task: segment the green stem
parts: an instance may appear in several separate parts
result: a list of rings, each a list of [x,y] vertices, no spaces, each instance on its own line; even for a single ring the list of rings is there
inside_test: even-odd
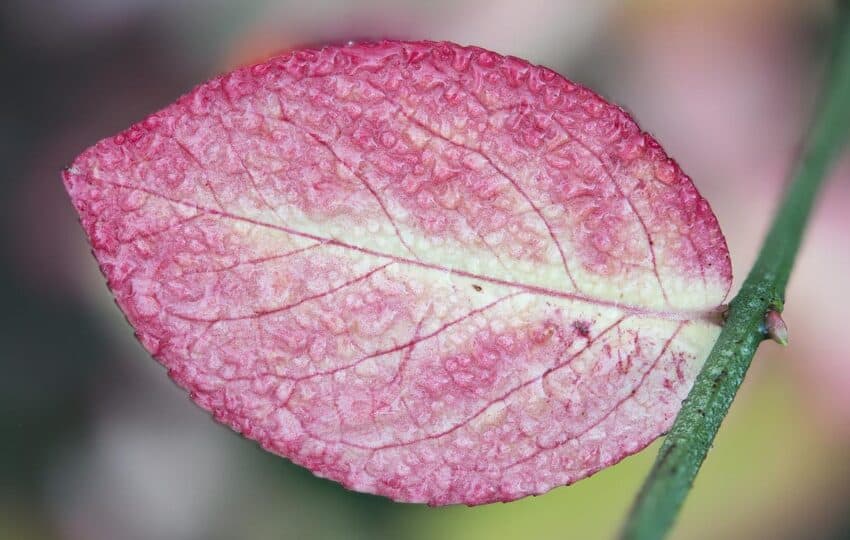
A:
[[[759,344],[764,338],[764,319],[769,310],[783,311],[786,287],[810,212],[819,189],[850,134],[850,2],[842,1],[840,5],[835,46],[821,98],[819,112],[815,117],[797,167],[756,261],[740,290],[729,306],[728,317],[717,341],[696,380],[660,450],[655,463],[632,508],[621,536],[625,539],[661,539],[668,533],[741,383]]]

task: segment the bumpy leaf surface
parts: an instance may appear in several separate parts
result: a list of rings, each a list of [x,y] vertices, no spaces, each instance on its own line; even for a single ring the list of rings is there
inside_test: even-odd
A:
[[[484,50],[445,43],[384,42],[298,51],[212,80],[128,130],[85,151],[63,175],[108,284],[140,340],[196,402],[223,422],[261,445],[351,489],[431,504],[504,502],[574,482],[641,449],[668,428],[719,331],[716,314],[732,282],[728,252],[715,217],[688,177],[625,112],[550,70]]]

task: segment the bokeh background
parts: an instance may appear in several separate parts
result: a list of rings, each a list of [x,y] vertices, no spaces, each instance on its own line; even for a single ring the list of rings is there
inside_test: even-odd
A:
[[[577,485],[509,504],[431,509],[350,493],[260,449],[221,426],[197,409],[138,345],[106,289],[61,184],[58,171],[87,146],[130,125],[211,76],[293,46],[372,37],[449,39],[543,63],[628,108],[681,164],[713,206],[728,238],[738,285],[748,269],[793,160],[816,97],[833,13],[829,1],[765,0],[637,1],[593,0],[506,0],[410,2],[137,0],[4,0],[0,5],[0,108],[0,308],[0,538],[95,540],[130,539],[209,540],[234,538],[591,539],[612,536],[654,457],[657,445]],[[850,236],[850,159],[842,160],[822,198],[789,289],[786,316],[791,332],[791,346],[763,345],[678,522],[674,538],[850,538]]]

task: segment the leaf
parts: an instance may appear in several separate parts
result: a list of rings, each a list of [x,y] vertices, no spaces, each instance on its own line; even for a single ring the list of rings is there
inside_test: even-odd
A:
[[[63,177],[111,290],[142,343],[202,408],[265,448],[355,490],[432,505],[507,501],[572,483],[643,448],[668,428],[718,333],[718,310],[730,287],[731,271],[726,244],[709,206],[682,171],[625,112],[547,69],[480,49],[445,43],[382,42],[295,52],[209,81],[132,128],[83,152]]]

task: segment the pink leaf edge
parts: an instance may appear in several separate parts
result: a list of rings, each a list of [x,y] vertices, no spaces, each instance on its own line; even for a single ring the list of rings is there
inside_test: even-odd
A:
[[[731,266],[725,241],[712,210],[680,168],[624,111],[549,69],[478,48],[445,43],[383,41],[296,51],[213,79],[131,128],[84,151],[62,175],[108,285],[143,345],[200,406],[244,436],[349,489],[434,505],[509,501],[573,483],[640,450],[668,429],[719,332],[718,312],[731,286]]]

